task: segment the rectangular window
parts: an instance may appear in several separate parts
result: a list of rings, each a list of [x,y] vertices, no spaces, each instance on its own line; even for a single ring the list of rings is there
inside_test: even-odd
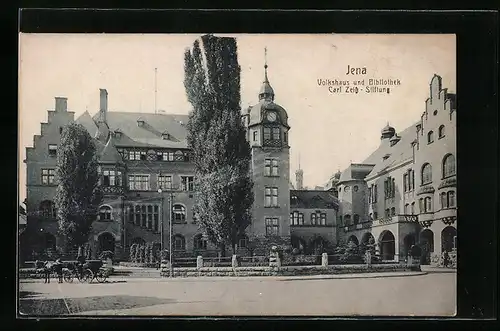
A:
[[[316,213],[312,213],[311,216],[311,225],[315,225],[317,224],[316,220],[317,222],[317,215]]]
[[[266,235],[269,236],[278,236],[279,234],[279,225],[278,218],[265,218],[266,231]]]
[[[410,173],[411,177],[410,175],[411,180],[410,185],[411,188],[409,189],[413,190],[415,187],[415,180],[414,171],[412,170],[410,170]]]
[[[42,181],[42,185],[54,185],[55,183],[55,169],[41,169],[42,171],[41,179]]]
[[[278,188],[274,187],[267,187],[269,188],[265,188],[265,207],[277,207],[278,205]]]
[[[171,190],[172,188],[172,176],[168,175],[159,175],[157,181],[157,187],[158,189],[167,190]]]
[[[253,131],[253,141],[256,142],[257,140],[258,131]]]
[[[170,151],[167,151],[162,153],[162,160],[165,161],[171,162],[174,161],[174,153]]]
[[[432,206],[431,199],[432,198],[428,197],[426,198],[425,199],[425,211],[427,212],[431,212],[432,210]]]
[[[409,190],[408,179],[408,175],[406,172],[403,176],[404,192],[410,191]]]
[[[278,176],[278,160],[274,159],[265,159],[265,176]]]
[[[448,199],[448,207],[452,208],[455,207],[455,192],[451,191],[447,193]]]
[[[121,171],[109,170],[104,170],[102,180],[103,178],[103,185],[106,186],[121,186]]]
[[[194,191],[194,176],[181,176],[181,189],[184,191]]]
[[[280,128],[278,127],[273,127],[272,130],[272,140],[280,140]]]
[[[129,183],[129,189],[132,190],[142,191],[146,191],[150,190],[149,181],[149,175],[129,175],[128,179]]]
[[[49,156],[53,157],[57,156],[57,145],[55,144],[49,144],[48,147],[48,152]]]
[[[299,221],[298,219],[299,225],[304,225],[304,215],[303,213],[299,213]]]
[[[154,205],[153,212],[153,230],[156,232],[160,231],[159,230],[159,207],[158,205]]]
[[[271,138],[271,128],[267,127],[266,126],[263,130],[264,134],[264,140],[270,140]]]
[[[375,183],[374,187],[373,202],[374,203],[378,202],[377,201],[378,195],[377,185]]]
[[[147,207],[146,205],[142,205],[141,208],[141,227],[146,227],[147,225]]]

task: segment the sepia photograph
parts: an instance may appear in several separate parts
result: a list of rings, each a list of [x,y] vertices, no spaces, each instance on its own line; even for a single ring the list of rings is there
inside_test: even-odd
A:
[[[43,318],[109,316],[388,316],[453,317],[457,310],[457,260],[456,35],[450,34],[80,34],[19,33],[18,244],[18,318]]]

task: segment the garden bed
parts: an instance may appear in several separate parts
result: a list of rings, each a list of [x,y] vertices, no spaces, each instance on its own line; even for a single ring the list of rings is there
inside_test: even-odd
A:
[[[174,268],[174,277],[198,277],[227,276],[245,277],[252,276],[291,276],[314,275],[344,274],[355,273],[390,272],[420,271],[420,265],[409,266],[402,264],[377,264],[369,266],[365,264],[357,265],[337,265],[325,267],[317,266],[285,266],[278,268],[268,267],[239,267],[235,268],[229,267],[217,267],[189,268]],[[161,273],[162,276],[169,276],[169,270],[166,268],[162,268]]]

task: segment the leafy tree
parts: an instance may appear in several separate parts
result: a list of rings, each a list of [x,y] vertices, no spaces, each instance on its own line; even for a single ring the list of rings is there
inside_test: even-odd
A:
[[[224,255],[226,244],[231,244],[234,253],[238,234],[243,233],[251,220],[250,209],[253,203],[252,181],[250,175],[250,165],[251,159],[249,143],[246,139],[246,131],[241,120],[240,93],[240,67],[238,63],[236,40],[232,38],[222,38],[209,35],[205,35],[194,42],[193,47],[185,52],[185,87],[188,99],[193,108],[187,125],[188,131],[187,141],[193,152],[193,161],[195,165],[197,193],[194,209],[201,228],[211,242],[218,246]]]
[[[66,126],[62,133],[60,146],[58,147],[56,176],[59,180],[55,200],[60,233],[64,236],[66,249],[81,248],[87,242],[92,223],[95,219],[98,207],[102,199],[102,194],[99,187],[98,164],[95,143],[85,128],[81,124],[71,123]]]

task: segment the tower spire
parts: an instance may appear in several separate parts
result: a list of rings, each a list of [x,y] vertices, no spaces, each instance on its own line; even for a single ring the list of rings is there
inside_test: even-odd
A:
[[[269,82],[268,77],[267,70],[268,66],[267,61],[267,47],[264,48],[265,62],[264,66],[265,72],[265,76],[259,94],[259,100],[263,99],[269,101],[273,101],[274,99],[274,92]]]

